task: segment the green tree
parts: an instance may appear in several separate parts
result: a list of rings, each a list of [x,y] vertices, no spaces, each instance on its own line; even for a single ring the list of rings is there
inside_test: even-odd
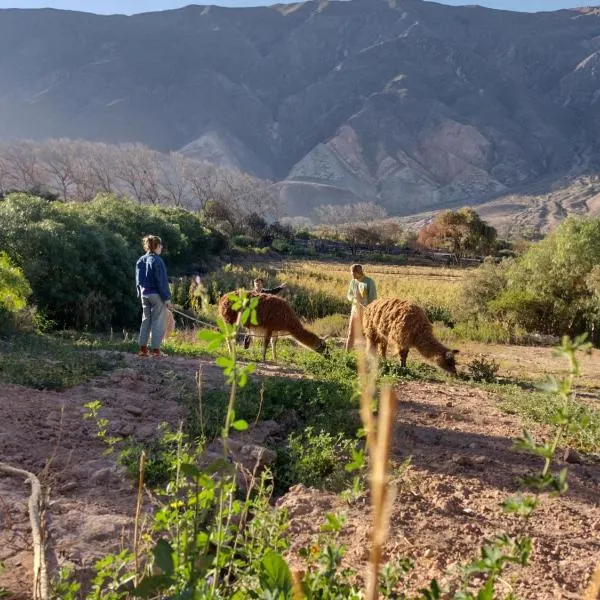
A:
[[[525,253],[516,259],[498,267],[486,266],[470,285],[468,291],[475,299],[470,301],[480,308],[485,303],[489,312],[500,318],[511,321],[531,331],[560,335],[577,335],[587,332],[596,344],[600,339],[600,218],[571,217],[566,220],[551,234],[541,241],[532,245]]]

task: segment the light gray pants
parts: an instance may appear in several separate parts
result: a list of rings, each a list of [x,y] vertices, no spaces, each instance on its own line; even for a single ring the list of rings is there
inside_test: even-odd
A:
[[[142,296],[142,302],[143,314],[139,337],[139,346],[147,346],[151,334],[152,347],[156,349],[160,348],[165,332],[166,316],[166,304],[158,294],[151,294],[147,296]]]

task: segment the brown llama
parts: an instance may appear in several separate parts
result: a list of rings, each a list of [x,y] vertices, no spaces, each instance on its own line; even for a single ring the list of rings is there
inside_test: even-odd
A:
[[[303,327],[292,307],[286,300],[275,295],[255,292],[247,292],[248,297],[258,297],[258,304],[256,310],[258,325],[253,325],[249,321],[244,325],[252,331],[264,335],[262,361],[266,360],[267,346],[272,342],[273,358],[276,362],[276,352],[274,335],[288,333],[297,341],[304,346],[319,353],[326,353],[327,348],[325,341]],[[233,310],[227,293],[221,297],[218,308],[220,317],[227,323],[234,324],[238,317],[238,312]]]
[[[378,350],[381,356],[385,359],[388,344],[391,344],[395,355],[400,355],[401,365],[405,368],[409,349],[415,347],[425,358],[433,360],[439,367],[453,375],[457,375],[455,359],[458,350],[450,350],[442,344],[434,337],[432,326],[423,310],[415,304],[397,298],[376,300],[367,306],[363,311],[363,325],[368,351]]]

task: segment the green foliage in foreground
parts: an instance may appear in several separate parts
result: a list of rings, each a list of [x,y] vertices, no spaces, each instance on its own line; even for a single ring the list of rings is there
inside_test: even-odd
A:
[[[16,325],[19,317],[23,313],[27,303],[27,299],[31,293],[31,288],[21,269],[12,264],[7,254],[0,251],[0,333],[6,332]]]
[[[317,600],[365,598],[355,571],[342,566],[345,550],[339,539],[345,525],[343,517],[327,514],[319,538],[300,550],[299,555],[304,562],[304,571],[295,577],[283,556],[288,547],[286,513],[270,506],[271,483],[268,474],[251,478],[245,493],[238,487],[237,467],[228,461],[226,449],[230,431],[249,428],[238,403],[238,391],[246,388],[253,365],[239,364],[235,343],[239,330],[220,323],[220,331],[204,332],[202,337],[211,352],[227,341],[232,355],[216,359],[231,389],[221,435],[225,451],[222,457],[204,469],[197,467],[202,447],[187,439],[182,430],[171,436],[169,481],[165,489],[155,491],[161,501],[141,536],[134,541],[133,548],[103,558],[96,563],[90,591],[83,595],[80,584],[65,571],[55,583],[54,595],[62,600],[126,600],[132,598],[187,600],[240,600],[248,598],[267,600],[289,600],[300,597]],[[412,568],[411,562],[403,558],[385,565],[377,575],[377,586],[382,598],[425,600],[448,598],[455,600],[492,600],[498,596],[498,582],[504,586],[513,577],[506,570],[527,565],[533,549],[530,536],[500,533],[492,539],[484,540],[477,556],[463,566],[445,574],[444,580],[433,579],[427,587],[415,590],[405,576]],[[521,521],[523,530],[528,530],[541,495],[563,494],[568,488],[567,469],[556,471],[554,461],[557,448],[574,431],[588,429],[590,422],[577,405],[573,384],[579,370],[576,352],[590,349],[583,339],[564,340],[559,352],[569,361],[569,375],[564,379],[546,381],[545,390],[556,401],[549,412],[552,429],[548,439],[537,441],[527,429],[515,442],[516,449],[539,458],[543,465],[540,470],[524,477],[521,495],[505,499],[502,509]],[[364,457],[340,437],[305,429],[303,434],[291,437],[290,451],[298,456],[293,477],[330,470],[341,455],[331,454],[331,449],[351,452],[355,468],[364,464]],[[238,303],[244,319],[253,317],[254,306],[242,297]],[[98,404],[89,407],[99,424],[101,438],[106,432],[106,423],[98,417]],[[336,373],[347,367],[338,360]]]

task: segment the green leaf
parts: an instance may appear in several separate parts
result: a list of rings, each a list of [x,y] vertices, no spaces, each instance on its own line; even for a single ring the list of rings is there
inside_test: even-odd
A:
[[[185,475],[194,480],[200,477],[202,473],[195,464],[188,463],[183,463],[181,466],[181,470]]]
[[[205,329],[198,332],[197,336],[200,340],[208,342],[213,342],[218,340],[220,344],[223,340],[223,334],[219,332]]]
[[[145,577],[133,591],[134,596],[142,598],[149,598],[157,594],[156,592],[169,586],[172,584],[172,579],[163,574],[161,575],[153,575]]]
[[[234,364],[233,360],[231,358],[225,357],[218,357],[215,362],[217,366],[218,366],[223,369],[229,369],[233,368]]]
[[[248,424],[245,420],[239,419],[241,420],[237,420],[232,423],[232,428],[238,431],[244,431],[248,429]]]
[[[250,308],[246,308],[242,313],[241,320],[241,324],[244,325],[248,322],[248,320],[250,317],[251,310]]]
[[[157,566],[166,574],[170,576],[174,573],[173,550],[170,544],[165,539],[159,539],[155,547],[153,552]]]
[[[290,593],[292,588],[292,580],[290,570],[285,560],[277,553],[273,551],[268,551],[263,558],[261,564],[261,570],[260,579],[262,586],[265,590],[283,592],[284,596]]]
[[[523,497],[514,497],[506,499],[502,504],[504,512],[511,514],[516,514],[526,516],[530,515],[534,511],[537,506],[537,501],[535,497],[531,496],[527,496]]]
[[[479,591],[477,596],[477,600],[494,600],[494,581],[491,576],[486,582],[483,588]]]
[[[326,532],[340,532],[345,524],[345,518],[339,516],[333,513],[328,513],[326,516],[326,521],[321,527],[321,531]]]

